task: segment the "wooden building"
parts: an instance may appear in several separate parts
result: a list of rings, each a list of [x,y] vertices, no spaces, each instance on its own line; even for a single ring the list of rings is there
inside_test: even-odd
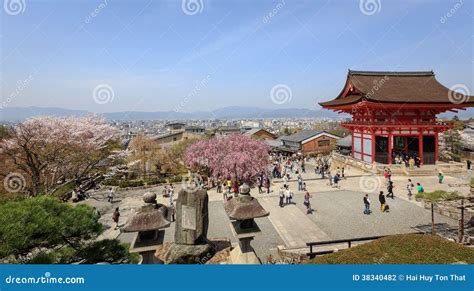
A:
[[[307,130],[303,130],[299,132],[288,136],[284,136],[280,137],[282,144],[278,149],[282,151],[286,151],[292,153],[300,152],[306,154],[326,154],[332,151],[335,147],[336,142],[340,137],[332,134],[325,131]]]
[[[319,104],[324,108],[352,115],[352,120],[340,124],[352,132],[352,157],[356,159],[371,163],[392,164],[394,156],[398,154],[419,157],[422,163],[433,164],[438,160],[438,135],[452,126],[448,123],[437,120],[436,115],[447,111],[455,112],[474,106],[474,97],[460,94],[445,87],[437,81],[433,72],[385,72],[349,71],[345,85],[340,94],[335,99]]]
[[[245,132],[244,135],[250,136],[251,137],[255,139],[264,140],[271,140],[276,139],[276,135],[264,129],[260,128],[255,128]]]

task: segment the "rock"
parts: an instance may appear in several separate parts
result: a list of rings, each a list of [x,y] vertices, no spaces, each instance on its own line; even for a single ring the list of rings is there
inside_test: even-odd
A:
[[[207,243],[207,234],[209,221],[208,212],[208,196],[207,191],[203,190],[190,191],[183,188],[179,193],[176,206],[176,216],[175,239],[175,244],[196,245]]]
[[[156,194],[152,192],[146,192],[143,196],[143,201],[146,203],[156,203]]]
[[[229,259],[231,247],[231,243],[228,238],[218,237],[209,238],[209,242],[213,247],[215,251],[215,255],[210,258],[207,255],[200,259],[198,258],[199,262],[196,263],[203,264],[216,264],[229,263]],[[169,251],[171,246],[175,244],[171,242],[166,242],[162,245],[158,246],[155,252],[155,260],[157,263],[164,264],[166,260],[166,256]]]
[[[210,244],[191,245],[177,244],[172,244],[167,253],[165,259],[165,264],[204,264],[208,261],[213,257],[215,253],[215,248]]]

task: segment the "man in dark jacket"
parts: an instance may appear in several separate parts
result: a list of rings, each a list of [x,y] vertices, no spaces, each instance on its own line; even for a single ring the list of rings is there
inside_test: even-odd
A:
[[[381,212],[383,213],[385,210],[385,205],[386,201],[385,196],[383,193],[383,191],[380,191],[379,197],[379,201],[381,205]]]
[[[394,199],[394,195],[393,190],[394,186],[393,185],[393,181],[389,181],[388,183],[387,190],[388,191],[387,198],[389,197],[393,199]]]
[[[363,197],[364,208],[365,206],[364,213],[365,214],[369,215],[371,213],[370,208],[370,201],[368,197],[368,194],[365,194],[364,199]]]

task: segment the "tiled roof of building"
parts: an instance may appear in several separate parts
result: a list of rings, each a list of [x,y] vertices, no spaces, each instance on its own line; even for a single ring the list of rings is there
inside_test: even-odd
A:
[[[453,103],[452,100],[465,100],[465,103],[474,103],[474,96],[466,96],[447,88],[436,80],[435,75],[432,71],[408,72],[384,72],[362,71],[349,71],[346,83],[342,92],[334,100],[318,103],[324,107],[328,107],[351,104],[361,101],[366,101],[386,103]]]

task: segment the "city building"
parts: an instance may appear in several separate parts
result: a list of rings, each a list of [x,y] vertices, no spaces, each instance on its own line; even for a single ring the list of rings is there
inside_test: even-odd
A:
[[[288,136],[284,136],[280,137],[282,145],[277,149],[284,152],[295,153],[300,152],[306,154],[326,154],[330,152],[335,148],[336,141],[341,137],[332,134],[325,131],[307,130],[303,130],[299,132]]]
[[[271,140],[276,139],[276,135],[275,135],[267,130],[260,128],[255,128],[245,132],[244,135],[250,136],[251,137],[255,139],[266,140]]]

